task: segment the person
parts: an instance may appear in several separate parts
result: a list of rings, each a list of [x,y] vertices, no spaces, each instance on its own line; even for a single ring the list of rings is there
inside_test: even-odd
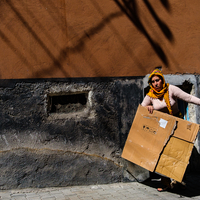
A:
[[[178,87],[165,82],[165,79],[160,69],[155,69],[150,75],[148,79],[148,83],[150,87],[149,91],[146,95],[141,104],[142,106],[146,107],[151,115],[153,112],[153,110],[157,110],[178,117],[183,118],[183,116],[178,107],[178,99],[180,99],[186,102],[191,103],[198,105],[200,105],[200,99],[196,97],[185,92]],[[161,181],[165,187],[166,188],[159,188],[156,190],[160,191],[164,191],[170,189],[172,189],[176,183],[176,181],[166,177],[162,176],[161,177]],[[185,182],[181,184],[185,185]]]

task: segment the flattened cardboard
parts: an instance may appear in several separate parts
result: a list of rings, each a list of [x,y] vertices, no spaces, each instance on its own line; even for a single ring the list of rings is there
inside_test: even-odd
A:
[[[122,157],[152,172],[155,171],[159,173],[174,179],[181,182],[190,158],[193,146],[199,129],[199,125],[158,111],[154,111],[153,114],[149,114],[147,109],[139,105],[135,118],[132,125],[125,145],[122,153]]]
[[[173,118],[176,118],[177,122],[177,127],[174,131],[174,136],[178,138],[182,139],[186,141],[194,143],[198,132],[199,130],[199,125],[182,119],[175,117]]]
[[[164,145],[166,144],[170,136],[173,132],[176,125],[176,120],[168,115],[164,116],[160,111],[157,115],[149,113],[145,107],[139,106],[134,120],[127,139],[125,146],[123,150],[122,157],[148,170],[153,172],[157,163],[159,157]]]
[[[180,182],[182,182],[183,177],[187,166],[189,162],[189,159],[191,155],[193,147],[193,143],[188,142],[180,139],[179,138],[171,137],[164,150],[158,162],[158,164],[155,171],[159,173],[174,179]]]

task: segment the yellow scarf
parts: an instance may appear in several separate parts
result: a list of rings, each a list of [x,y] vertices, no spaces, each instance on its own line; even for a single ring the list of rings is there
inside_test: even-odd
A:
[[[150,97],[156,99],[160,98],[164,98],[165,101],[169,112],[169,114],[173,115],[170,103],[169,96],[169,92],[168,88],[169,86],[168,82],[166,85],[164,77],[162,73],[159,69],[155,69],[150,75],[148,81],[150,88],[149,92],[146,94]],[[160,91],[156,91],[151,84],[151,80],[152,76],[155,76],[153,75],[157,75],[161,77],[162,77],[163,81],[163,89]]]

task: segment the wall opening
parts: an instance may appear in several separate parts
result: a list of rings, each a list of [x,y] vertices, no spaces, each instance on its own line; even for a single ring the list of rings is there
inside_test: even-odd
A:
[[[190,120],[189,109],[188,103],[179,99],[178,100],[178,105],[179,109],[183,115],[185,120],[189,120],[188,121]],[[191,94],[192,92],[193,84],[187,81],[184,81],[182,85],[177,85],[177,87],[178,87],[187,93]]]
[[[88,96],[88,92],[83,92],[85,93],[61,94],[49,94],[48,97],[48,112],[51,113],[71,113],[83,111],[86,108]]]

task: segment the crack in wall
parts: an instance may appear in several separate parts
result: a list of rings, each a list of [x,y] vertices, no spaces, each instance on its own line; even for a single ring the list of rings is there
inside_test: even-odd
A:
[[[108,157],[103,157],[99,155],[95,154],[89,154],[84,152],[80,152],[65,150],[67,151],[63,150],[55,150],[47,148],[38,149],[26,148],[13,148],[8,150],[2,151],[0,151],[1,154],[19,150],[25,150],[33,152],[36,152],[36,154],[39,150],[40,152],[45,151],[58,152],[63,154],[70,153],[80,155],[92,157],[99,158],[103,160],[105,160],[111,162],[115,165],[121,168],[124,166],[122,165],[117,163],[111,159],[107,158]]]

